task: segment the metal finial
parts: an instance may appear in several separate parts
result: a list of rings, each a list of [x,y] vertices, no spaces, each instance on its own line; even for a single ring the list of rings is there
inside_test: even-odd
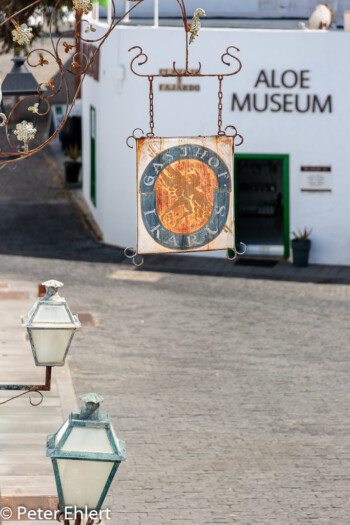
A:
[[[46,288],[46,298],[51,297],[57,294],[59,288],[64,286],[64,284],[58,281],[54,280],[49,280],[47,281],[42,283]]]
[[[88,393],[90,394],[85,394],[80,397],[84,404],[82,407],[80,414],[80,419],[89,419],[98,420],[100,417],[100,404],[105,400],[101,395],[94,393]]]
[[[104,400],[104,398],[100,395],[96,393],[87,393],[89,394],[84,394],[80,396],[80,399],[85,403],[92,402],[98,404],[102,403]]]

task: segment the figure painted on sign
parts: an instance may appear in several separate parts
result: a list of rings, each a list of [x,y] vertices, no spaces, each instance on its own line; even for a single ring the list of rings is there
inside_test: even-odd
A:
[[[178,233],[191,233],[201,228],[210,218],[213,208],[213,191],[217,186],[217,182],[214,174],[210,168],[203,163],[193,160],[190,162],[178,161],[164,169],[160,175],[157,190],[157,206],[160,220],[168,230]]]
[[[175,223],[176,226],[186,217],[194,212],[194,207],[187,189],[186,185],[183,184],[182,179],[183,178],[181,173],[171,168],[170,172],[175,173],[175,176],[167,176],[167,170],[164,170],[164,174],[161,180],[161,184],[166,188],[171,196],[176,196],[176,201],[159,217],[164,224],[164,219],[170,214],[182,206],[184,210]]]
[[[176,177],[173,179],[165,174],[162,180],[163,185],[166,184],[170,194],[176,194],[177,199],[171,207],[165,212],[161,218],[162,220],[170,213],[183,205],[185,212],[177,219],[175,224],[177,225],[188,216],[194,213],[202,218],[206,210],[211,207],[210,203],[201,189],[199,188],[200,184],[200,176],[198,172],[195,168],[191,168],[188,173],[183,176],[180,172],[176,172]]]

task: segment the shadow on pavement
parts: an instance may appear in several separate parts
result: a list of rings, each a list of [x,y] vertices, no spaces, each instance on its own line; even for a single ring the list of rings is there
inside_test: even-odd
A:
[[[75,210],[60,177],[52,166],[50,149],[46,148],[45,152],[41,152],[28,159],[17,163],[12,167],[6,167],[0,170],[0,254],[43,258],[106,263],[122,263],[130,265],[131,261],[125,259],[123,249],[97,242],[85,222],[82,215]],[[146,255],[144,265],[139,271],[151,271],[188,274],[304,282],[350,284],[350,266],[310,265],[305,268],[297,268],[286,261],[277,261],[270,265],[254,263],[246,264],[236,264],[224,259],[205,257],[173,255]]]
[[[122,249],[96,242],[91,233],[85,226],[67,198],[67,194],[59,177],[50,170],[42,152],[28,159],[16,163],[11,167],[7,166],[0,170],[0,254],[23,256],[112,263],[120,262],[125,258]],[[46,152],[51,153],[47,148]]]

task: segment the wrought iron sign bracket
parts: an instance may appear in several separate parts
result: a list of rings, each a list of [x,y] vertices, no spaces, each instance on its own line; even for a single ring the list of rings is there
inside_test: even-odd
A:
[[[135,56],[131,59],[130,68],[133,74],[148,80],[149,88],[149,132],[145,134],[141,128],[136,128],[126,141],[128,147],[133,149],[132,138],[136,143],[144,139],[158,139],[154,132],[154,80],[162,78],[216,78],[218,83],[218,100],[217,107],[218,115],[216,136],[218,139],[228,137],[232,138],[232,145],[233,149],[243,143],[243,138],[238,132],[235,126],[231,125],[224,127],[223,122],[223,81],[225,77],[231,77],[239,73],[243,66],[237,55],[239,49],[232,45],[227,47],[225,52],[221,56],[221,63],[225,66],[229,67],[229,71],[217,73],[202,73],[202,65],[200,61],[195,69],[189,68],[189,46],[198,35],[201,27],[200,18],[206,16],[204,9],[197,9],[194,14],[193,23],[189,23],[186,11],[185,0],[176,0],[180,8],[185,36],[185,67],[181,70],[175,61],[172,62],[172,68],[156,73],[142,73],[139,68],[148,63],[148,57],[141,47],[137,45],[130,48],[128,52],[134,52]],[[124,250],[125,257],[131,259],[134,266],[139,267],[143,265],[144,259],[137,249],[129,247]],[[226,256],[232,261],[247,251],[247,246],[240,242],[238,247],[234,244]],[[190,196],[187,200],[187,205],[191,207]],[[151,231],[162,227],[159,223]],[[217,158],[212,161],[219,162]],[[186,197],[182,196],[185,201]]]
[[[242,68],[242,63],[234,52],[239,52],[239,48],[229,45],[221,56],[221,62],[228,67],[232,67],[232,60],[236,62],[237,66],[233,71],[222,73],[202,73],[202,65],[199,61],[198,68],[194,70],[189,68],[189,46],[199,33],[200,27],[200,16],[206,16],[202,9],[197,9],[194,16],[192,24],[189,24],[184,0],[176,0],[180,8],[182,17],[185,34],[185,69],[179,69],[174,61],[171,69],[164,73],[158,73],[154,74],[148,73],[141,73],[135,69],[135,66],[142,66],[148,62],[148,57],[140,46],[134,46],[129,49],[129,52],[137,50],[137,53],[131,61],[130,66],[132,73],[140,77],[147,78],[149,82],[149,100],[150,130],[146,137],[155,137],[154,132],[154,79],[159,78],[217,78],[218,82],[218,127],[217,136],[225,136],[229,135],[239,139],[239,143],[235,144],[236,147],[243,143],[243,138],[234,126],[228,126],[223,130],[222,112],[223,106],[222,104],[223,96],[222,86],[224,78],[233,76],[239,73]],[[226,133],[229,129],[233,130],[233,134]]]
[[[45,385],[27,385],[5,384],[0,384],[0,391],[23,391],[23,392],[8,399],[0,403],[1,406],[11,401],[20,397],[28,394],[35,393],[39,394],[40,398],[38,402],[33,402],[30,396],[29,399],[31,406],[39,406],[43,400],[43,396],[42,392],[51,391],[51,383],[52,367],[47,365],[45,376]]]

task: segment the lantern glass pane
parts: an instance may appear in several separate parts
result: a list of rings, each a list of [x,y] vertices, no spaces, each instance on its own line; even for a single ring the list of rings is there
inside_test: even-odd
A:
[[[69,424],[69,421],[68,418],[59,430],[56,435],[55,442],[55,446],[57,446],[57,445],[62,438],[64,434],[67,429]]]
[[[116,433],[114,428],[112,424],[111,423],[111,428],[112,436],[116,445],[117,448],[120,453],[120,451],[121,447],[119,441],[119,440]]]
[[[89,510],[94,510],[97,506],[107,482],[114,464],[113,462],[76,460],[64,459],[57,459],[57,462],[65,507],[72,507],[77,506],[77,508],[84,509],[86,505]]]
[[[48,305],[47,304],[43,304],[39,306],[38,310],[33,319],[32,322],[37,323],[41,322],[44,323],[70,323],[71,321],[68,313],[66,309],[63,305],[56,305],[52,304]]]
[[[64,365],[65,354],[71,337],[75,329],[34,329],[30,330],[33,343],[37,359],[39,365],[44,365],[54,363],[58,365]]]
[[[80,452],[93,452],[98,453],[113,454],[114,452],[108,437],[106,429],[74,427],[71,432],[66,442],[62,448],[63,451]]]

